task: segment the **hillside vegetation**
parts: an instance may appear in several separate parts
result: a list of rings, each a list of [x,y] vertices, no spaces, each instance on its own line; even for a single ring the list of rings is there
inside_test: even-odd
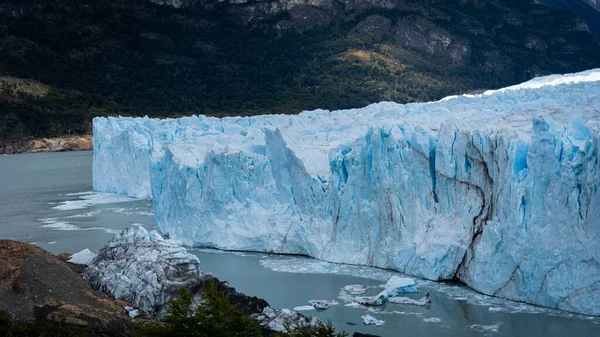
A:
[[[498,0],[392,1],[356,0],[347,2],[321,1],[314,5],[278,0],[267,10],[268,1],[231,4],[227,2],[185,0],[182,8],[156,4],[170,1],[145,0],[5,0],[0,6],[0,140],[87,133],[91,128],[91,117],[102,115],[149,116],[153,117],[204,114],[219,116],[277,113],[289,114],[316,108],[336,109],[362,106],[382,100],[409,102],[438,99],[447,95],[510,85],[538,75],[578,71],[600,66],[600,45],[579,21],[565,12],[517,0]]]

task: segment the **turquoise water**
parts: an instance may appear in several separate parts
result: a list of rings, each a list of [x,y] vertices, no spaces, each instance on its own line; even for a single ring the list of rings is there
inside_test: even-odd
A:
[[[191,249],[200,259],[203,270],[214,274],[245,293],[265,298],[273,307],[286,308],[307,305],[310,299],[335,300],[341,304],[324,311],[305,311],[304,314],[314,314],[324,320],[331,320],[338,330],[357,331],[385,336],[524,336],[529,337],[600,336],[600,320],[487,297],[454,284],[443,284],[417,280],[417,286],[421,292],[410,296],[417,299],[427,290],[431,292],[432,303],[430,307],[390,304],[377,308],[372,312],[366,308],[345,306],[353,300],[340,290],[346,285],[355,284],[370,286],[368,294],[377,293],[385,282],[394,272],[371,268],[326,263],[308,258],[260,254]],[[151,202],[107,194],[90,193],[92,152],[69,152],[0,156],[0,238],[18,240],[35,244],[54,253],[69,252],[73,253],[86,248],[97,251],[120,229],[139,223],[150,229],[154,228]],[[386,322],[382,327],[365,326],[360,317],[366,314]]]

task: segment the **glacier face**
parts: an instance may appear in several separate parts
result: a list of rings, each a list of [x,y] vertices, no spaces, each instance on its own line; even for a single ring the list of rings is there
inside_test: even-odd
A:
[[[437,102],[405,105],[384,102],[357,109],[338,111],[312,111],[293,116],[279,115],[216,119],[203,116],[160,120],[145,118],[94,118],[94,190],[153,198],[157,226],[161,232],[190,245],[226,249],[303,254],[323,260],[382,267],[433,280],[459,279],[478,291],[487,294],[590,315],[600,315],[600,175],[599,171],[600,99],[600,69],[576,74],[548,76],[482,95],[450,97]]]

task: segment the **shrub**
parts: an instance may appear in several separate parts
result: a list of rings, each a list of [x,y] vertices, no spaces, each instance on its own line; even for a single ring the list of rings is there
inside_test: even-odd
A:
[[[193,299],[189,291],[182,287],[178,292],[179,298],[170,302],[167,316],[164,323],[155,322],[139,326],[133,333],[133,337],[257,337],[262,336],[260,326],[247,315],[228,300],[224,293],[218,290],[214,284],[208,283],[203,296],[204,304],[193,310]],[[331,323],[325,324],[321,323],[316,328],[309,330],[302,328],[292,328],[286,326],[287,333],[276,333],[271,337],[344,337],[348,335],[344,332],[337,334]]]
[[[178,291],[179,299],[170,302],[167,316],[164,323],[151,323],[140,327],[132,334],[137,337],[147,336],[152,337],[248,337],[262,336],[260,326],[228,300],[222,292],[218,291],[214,284],[208,283],[203,296],[204,303],[195,310],[192,309],[193,300],[189,291],[183,287]]]

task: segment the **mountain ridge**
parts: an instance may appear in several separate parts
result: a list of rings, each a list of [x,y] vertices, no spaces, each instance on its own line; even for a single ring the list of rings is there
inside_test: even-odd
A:
[[[204,114],[215,116],[248,115],[263,113],[292,113],[319,108],[332,109],[357,107],[384,100],[404,103],[439,99],[449,95],[508,86],[539,75],[579,71],[600,66],[600,45],[589,33],[582,21],[563,11],[515,0],[486,0],[417,1],[361,0],[346,1],[316,0],[299,1],[123,0],[116,2],[105,0],[24,0],[7,0],[0,7],[0,75],[0,139],[18,139],[90,132],[93,116],[122,115],[159,117]]]
[[[600,3],[596,2],[596,0],[539,0],[544,4],[548,6],[565,10],[575,15],[586,23],[591,33],[595,35],[597,39],[600,39]]]

